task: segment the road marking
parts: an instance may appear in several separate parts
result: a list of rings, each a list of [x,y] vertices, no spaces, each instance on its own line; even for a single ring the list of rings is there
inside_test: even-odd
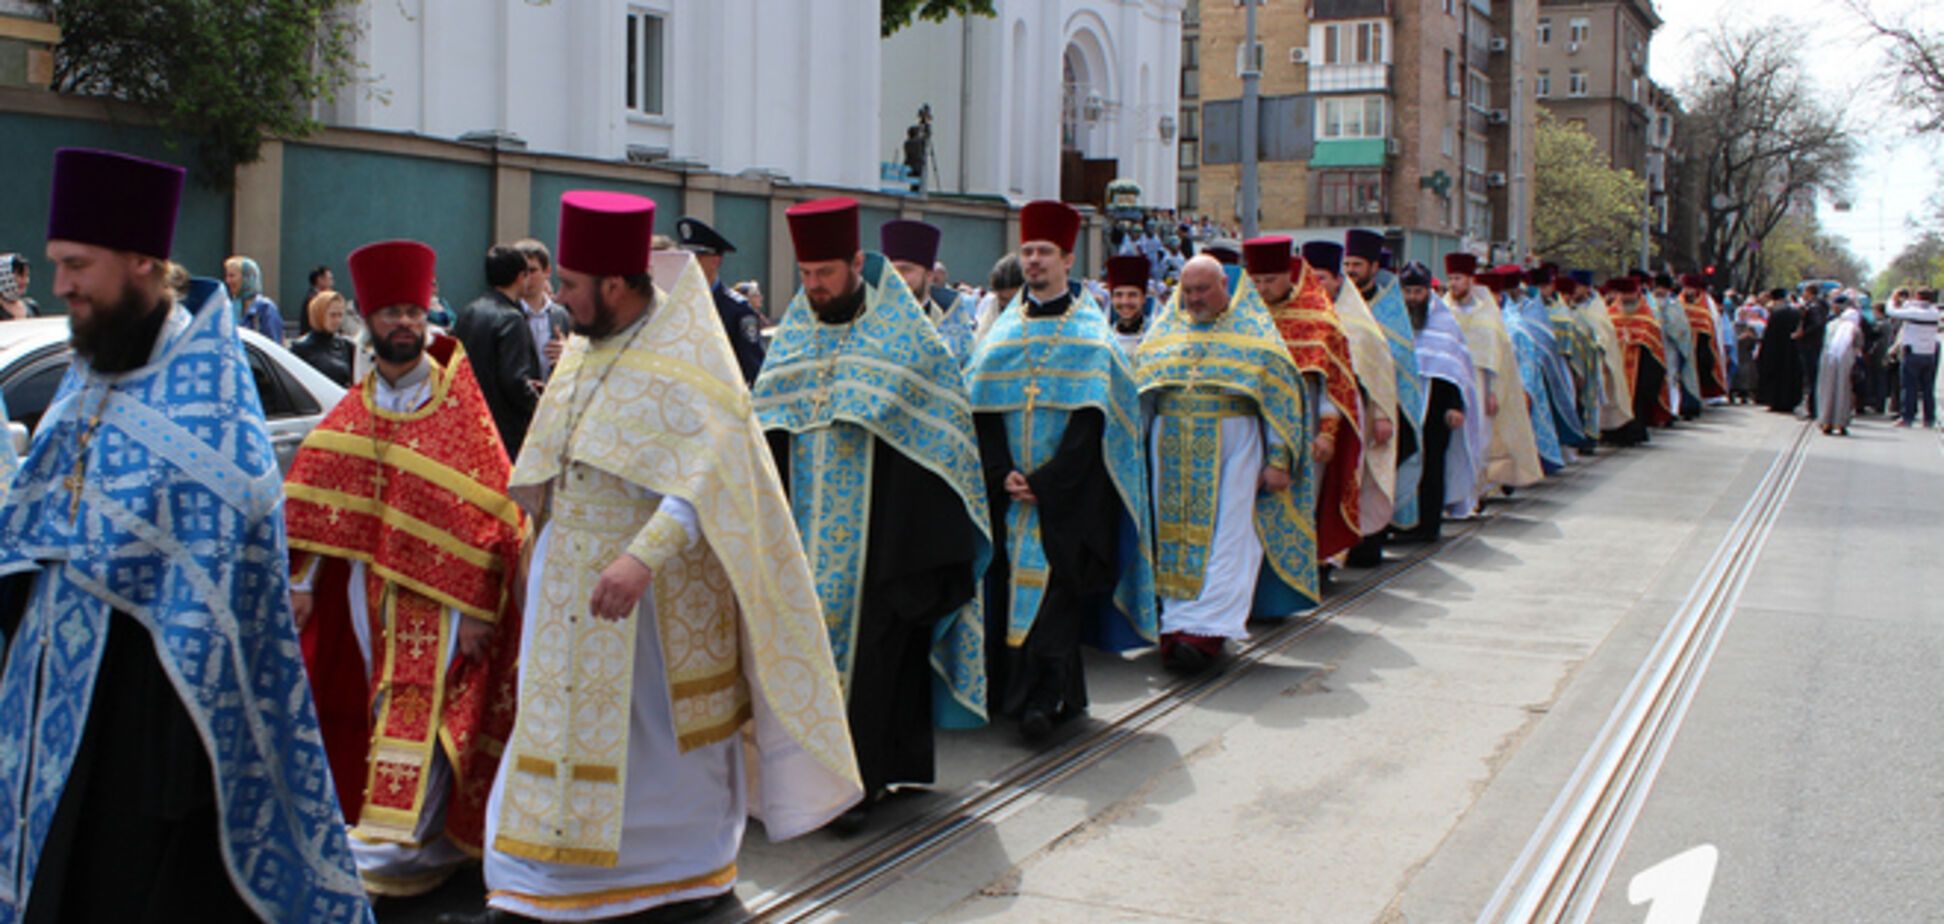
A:
[[[1742,592],[1799,477],[1807,457],[1811,429],[1805,422],[1774,459],[1681,606],[1676,610],[1577,767],[1478,919],[1479,924],[1552,924],[1587,921],[1601,897],[1607,881],[1735,610]]]
[[[1703,844],[1667,859],[1635,875],[1628,884],[1628,900],[1632,905],[1650,904],[1649,911],[1642,924],[1700,924],[1719,858],[1718,850],[1711,844]]]

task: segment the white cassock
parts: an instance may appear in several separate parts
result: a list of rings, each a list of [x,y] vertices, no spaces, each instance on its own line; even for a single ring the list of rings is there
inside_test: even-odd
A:
[[[665,904],[720,894],[734,887],[736,859],[748,813],[741,736],[681,753],[667,684],[653,593],[646,593],[636,610],[633,684],[619,858],[613,867],[544,862],[489,849],[498,834],[507,773],[496,778],[487,807],[485,877],[491,907],[543,920],[583,921],[628,915]],[[542,589],[555,529],[544,526],[534,547],[525,598],[530,606],[588,606],[588,601],[547,601]],[[655,493],[574,461],[567,468],[566,478],[611,480],[604,490],[625,490],[638,501],[656,500]],[[660,504],[686,531],[690,548],[701,539],[696,510],[680,497],[665,497]],[[531,635],[538,620],[523,623],[522,652],[533,650]]]
[[[1254,507],[1264,462],[1264,442],[1261,419],[1253,416],[1233,416],[1220,420],[1220,456],[1216,519],[1200,594],[1191,601],[1161,597],[1161,630],[1203,636],[1242,639],[1247,637],[1246,625],[1252,607],[1258,576],[1264,560],[1264,549],[1254,523]],[[1159,452],[1160,435],[1158,426],[1150,436],[1150,459]],[[1161,484],[1158,474],[1152,476],[1154,496],[1160,497]]]

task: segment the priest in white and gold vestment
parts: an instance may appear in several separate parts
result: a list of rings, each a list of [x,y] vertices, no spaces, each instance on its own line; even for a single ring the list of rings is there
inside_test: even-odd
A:
[[[759,818],[774,841],[819,828],[861,798],[861,786],[814,584],[739,370],[716,316],[704,275],[685,252],[650,254],[654,202],[628,194],[578,191],[563,195],[558,245],[559,291],[577,329],[547,387],[511,477],[511,491],[539,526],[527,577],[517,720],[489,804],[485,875],[491,909],[544,920],[604,920],[680,903],[701,912],[732,890],[745,817]]]

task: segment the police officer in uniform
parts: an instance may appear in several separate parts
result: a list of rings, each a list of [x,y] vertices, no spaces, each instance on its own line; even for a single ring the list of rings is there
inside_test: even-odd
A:
[[[763,364],[766,350],[762,336],[763,320],[746,299],[726,286],[719,277],[723,255],[735,251],[734,245],[707,224],[693,217],[682,217],[676,224],[679,243],[685,249],[695,254],[699,265],[710,283],[715,306],[746,383],[753,383]]]

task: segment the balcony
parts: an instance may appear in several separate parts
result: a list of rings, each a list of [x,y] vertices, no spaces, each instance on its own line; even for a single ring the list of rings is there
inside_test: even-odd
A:
[[[1325,64],[1312,66],[1309,70],[1308,92],[1315,93],[1392,92],[1394,66],[1383,64]]]
[[[1390,15],[1390,3],[1386,0],[1313,0],[1311,21],[1324,21],[1369,18],[1384,18]]]

